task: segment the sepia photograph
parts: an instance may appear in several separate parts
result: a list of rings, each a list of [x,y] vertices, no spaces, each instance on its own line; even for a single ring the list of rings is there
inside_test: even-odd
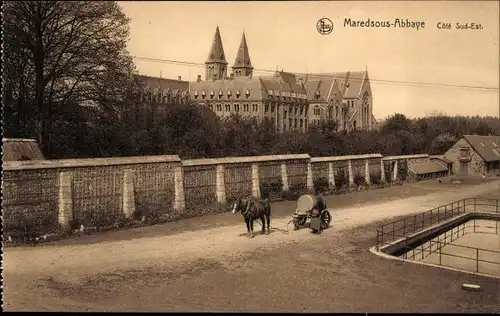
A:
[[[500,303],[500,1],[98,1],[2,1],[2,228],[3,310],[7,312],[95,312],[414,313],[499,313]]]

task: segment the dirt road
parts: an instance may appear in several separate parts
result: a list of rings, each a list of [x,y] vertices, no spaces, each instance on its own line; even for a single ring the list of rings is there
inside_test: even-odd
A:
[[[436,193],[379,203],[333,210],[333,227],[316,236],[307,229],[286,233],[278,229],[269,235],[259,235],[250,240],[241,235],[245,230],[240,218],[237,225],[222,226],[161,236],[155,236],[132,239],[122,238],[108,242],[81,244],[63,243],[32,248],[10,248],[4,252],[5,310],[86,311],[343,311],[404,312],[416,311],[437,312],[474,312],[499,311],[500,287],[498,280],[483,278],[440,269],[396,262],[380,258],[370,253],[369,249],[374,243],[376,221],[426,211],[430,208],[467,197],[496,193],[500,196],[500,181],[479,185],[440,189],[433,189]],[[480,283],[485,291],[478,293],[462,292],[461,283]],[[272,227],[285,229],[290,217],[273,219]],[[273,209],[288,207],[288,203],[274,204]]]

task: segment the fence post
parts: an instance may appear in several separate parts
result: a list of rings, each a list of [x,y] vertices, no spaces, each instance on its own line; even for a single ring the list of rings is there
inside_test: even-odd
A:
[[[285,162],[282,162],[281,165],[281,176],[282,180],[283,188],[282,190],[285,192],[289,190],[288,178],[287,173],[287,166]],[[308,176],[307,180],[309,180],[309,163],[308,166]]]
[[[398,171],[398,160],[395,160],[393,174],[393,182],[396,182],[397,181]]]
[[[439,241],[436,243],[438,243],[439,259],[439,265],[443,264],[442,263],[442,258],[441,245]]]
[[[381,184],[384,184],[386,180],[385,173],[385,168],[383,159],[380,160],[381,176],[380,180]]]
[[[416,215],[414,215],[413,220],[413,233],[417,232],[416,231]]]
[[[185,203],[184,180],[184,170],[183,166],[177,166],[174,170],[174,208],[177,212],[181,212],[185,210]]]
[[[382,224],[381,229],[381,243],[383,246],[384,240],[384,227]]]
[[[226,202],[225,181],[225,170],[224,165],[220,164],[216,166],[216,194],[217,202],[223,204],[227,203]]]
[[[498,214],[499,210],[499,199],[496,199],[496,211]]]
[[[479,272],[479,250],[480,249],[476,248],[476,272]]]
[[[253,163],[255,164],[252,164],[252,196],[257,199],[259,199],[261,198],[260,193],[260,183],[259,166],[257,163]]]
[[[314,189],[313,175],[312,168],[312,164],[309,158],[307,165],[307,186],[308,190],[313,191]],[[288,185],[288,180],[287,183]]]
[[[476,227],[475,218],[473,221],[473,232],[476,233]]]
[[[368,184],[366,185],[371,185],[371,178],[370,171],[369,160],[367,160],[369,159],[365,160],[365,182]]]
[[[379,230],[377,230],[377,234],[376,245],[376,249],[378,252],[379,248],[379,234],[380,234]]]
[[[328,175],[329,185],[330,189],[334,189],[335,187],[335,172],[333,164],[333,162],[329,162],[328,165]]]
[[[126,218],[131,218],[135,212],[135,203],[134,180],[134,170],[126,169],[123,174],[123,180],[122,203],[122,211]]]
[[[350,188],[354,187],[354,177],[352,168],[352,164],[351,160],[348,160],[348,174],[349,186]]]
[[[392,224],[392,228],[393,242],[395,239],[395,223],[393,220]]]
[[[72,188],[72,172],[60,172],[58,175],[59,194],[58,205],[58,222],[60,226],[63,230],[71,230],[70,224],[73,219],[73,211]]]

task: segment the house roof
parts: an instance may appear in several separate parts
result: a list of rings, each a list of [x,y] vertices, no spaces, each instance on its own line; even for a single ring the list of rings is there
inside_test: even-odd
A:
[[[428,161],[416,164],[415,164],[410,167],[409,166],[410,172],[411,171],[419,175],[434,173],[439,172],[443,172],[448,170],[446,167],[439,163],[434,161]]]
[[[35,160],[43,160],[45,159],[35,139],[30,139],[7,138],[3,138],[3,161],[12,161]]]
[[[452,163],[454,162],[448,159],[442,155],[434,155],[429,157],[430,159],[434,159],[439,160],[445,163]]]
[[[495,161],[500,161],[500,136],[493,136],[471,135],[464,135],[463,137],[470,145],[484,160],[488,162]]]

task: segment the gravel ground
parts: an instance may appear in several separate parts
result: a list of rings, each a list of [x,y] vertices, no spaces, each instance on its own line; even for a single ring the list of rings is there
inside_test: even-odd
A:
[[[286,232],[276,229],[269,235],[257,235],[253,240],[243,236],[245,228],[240,217],[224,214],[135,229],[70,239],[43,246],[7,248],[4,254],[4,306],[7,311],[239,311],[301,312],[500,312],[500,281],[437,268],[384,259],[370,253],[369,248],[375,244],[375,228],[384,220],[419,212],[466,197],[480,196],[500,198],[500,181],[490,181],[479,185],[422,183],[327,198],[333,217],[332,227],[319,235],[311,234],[308,229]],[[285,228],[294,206],[293,202],[273,203],[273,227]],[[463,282],[482,285],[483,292],[467,292],[460,289]]]

